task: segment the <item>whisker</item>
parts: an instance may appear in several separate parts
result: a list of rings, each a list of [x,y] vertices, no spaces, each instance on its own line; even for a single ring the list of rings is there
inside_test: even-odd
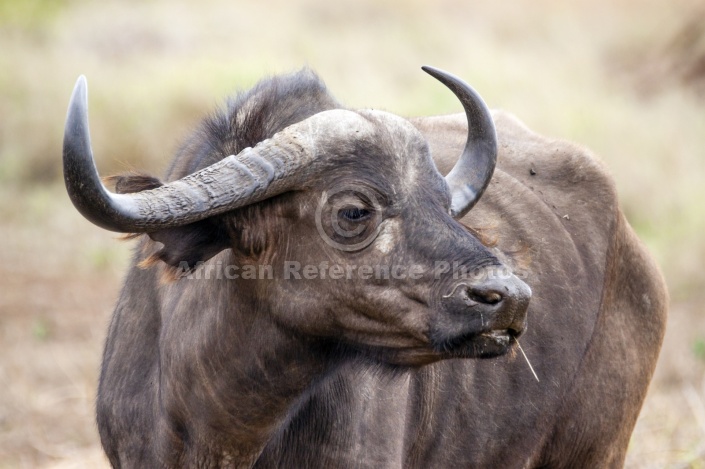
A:
[[[460,283],[456,285],[455,286],[451,292],[447,295],[445,295],[441,298],[448,298],[452,296],[454,294],[458,287],[462,286],[467,287],[469,286],[465,283]]]
[[[526,354],[525,353],[518,340],[515,337],[515,340],[520,351],[528,365],[537,382],[541,382],[540,381]]]

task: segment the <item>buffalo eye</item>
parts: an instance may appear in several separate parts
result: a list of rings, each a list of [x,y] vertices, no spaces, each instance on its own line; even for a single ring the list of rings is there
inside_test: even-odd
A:
[[[371,216],[371,211],[365,208],[353,207],[346,207],[339,211],[339,216],[348,221],[353,222],[359,222],[367,219]]]

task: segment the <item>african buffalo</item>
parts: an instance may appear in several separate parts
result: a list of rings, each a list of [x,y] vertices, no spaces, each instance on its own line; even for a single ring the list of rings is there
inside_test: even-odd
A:
[[[662,277],[618,209],[614,186],[601,163],[580,147],[536,135],[506,113],[491,114],[472,88],[450,74],[428,67],[424,69],[452,90],[466,110],[463,115],[406,120],[386,112],[344,110],[310,70],[267,79],[230,101],[225,109],[205,119],[175,157],[164,182],[146,175],[113,177],[115,192],[107,191],[97,173],[90,146],[85,79],[79,79],[69,107],[63,151],[66,187],[75,206],[88,220],[104,228],[141,238],[108,331],[97,399],[98,426],[103,446],[114,467],[517,467],[620,467],[656,361],[664,329],[667,297]]]

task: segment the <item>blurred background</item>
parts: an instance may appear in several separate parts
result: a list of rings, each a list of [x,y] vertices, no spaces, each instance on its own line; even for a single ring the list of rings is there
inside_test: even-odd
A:
[[[630,445],[627,468],[705,468],[705,198],[705,6],[701,0],[609,0],[486,2],[459,0],[366,0],[170,1],[0,0],[0,467],[101,467],[106,465],[99,446],[93,408],[102,343],[132,244],[89,224],[72,207],[64,191],[60,163],[64,120],[70,92],[78,75],[88,76],[92,139],[99,169],[103,176],[136,168],[161,176],[174,150],[199,120],[232,93],[248,87],[264,76],[308,66],[317,71],[340,101],[352,108],[372,107],[407,116],[459,112],[455,98],[419,69],[427,63],[462,76],[482,94],[490,107],[509,110],[540,134],[581,142],[605,160],[615,178],[626,215],[664,270],[671,293],[670,323],[657,372]]]

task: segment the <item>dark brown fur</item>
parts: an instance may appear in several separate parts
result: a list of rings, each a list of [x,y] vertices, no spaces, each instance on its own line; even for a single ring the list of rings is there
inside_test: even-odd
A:
[[[535,135],[506,114],[495,115],[501,152],[495,177],[478,205],[461,222],[484,230],[468,230],[447,215],[448,191],[427,156],[424,139],[415,134],[398,161],[393,132],[379,130],[374,141],[330,146],[340,157],[306,188],[190,225],[154,232],[141,239],[108,332],[97,404],[100,437],[111,464],[117,467],[473,467],[477,468],[620,467],[653,370],[664,330],[667,296],[662,278],[618,209],[614,186],[603,167],[581,148]],[[163,274],[185,265],[192,275],[218,265],[273,265],[277,270],[290,259],[305,263],[431,263],[442,259],[489,272],[503,262],[518,272],[534,292],[528,311],[529,329],[520,341],[542,381],[536,382],[525,362],[512,353],[485,360],[466,359],[473,353],[442,350],[469,321],[439,299],[458,281],[446,276],[436,281],[427,275],[417,282],[389,279],[372,283],[324,281],[286,282],[279,278],[259,280],[184,277],[160,284]],[[338,106],[312,72],[267,80],[230,103],[225,111],[206,120],[173,161],[166,180],[175,180],[253,144],[315,113]],[[385,217],[398,221],[395,243],[388,253],[374,246],[358,253],[340,253],[321,243],[312,218],[320,192],[352,182],[378,191]],[[442,173],[447,172],[463,148],[466,129],[462,116],[414,119]],[[117,181],[118,191],[151,189],[158,180],[134,175]],[[394,164],[410,164],[421,176],[411,187],[402,181]],[[487,317],[488,322],[506,325],[507,317]],[[362,113],[372,123],[380,116]]]

